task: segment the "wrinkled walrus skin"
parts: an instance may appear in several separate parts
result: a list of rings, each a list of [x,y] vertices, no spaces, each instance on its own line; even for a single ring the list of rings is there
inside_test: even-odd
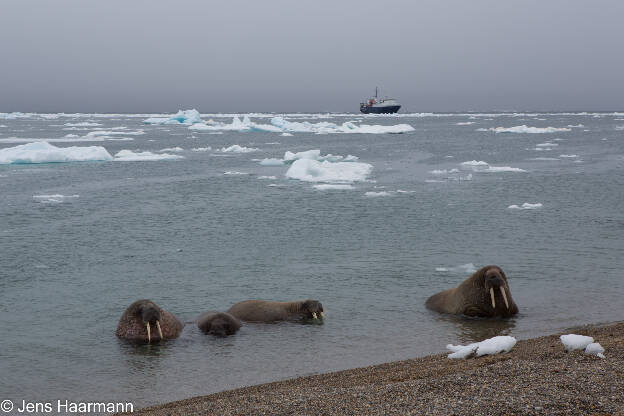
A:
[[[279,302],[260,300],[246,300],[238,303],[232,306],[227,312],[243,321],[254,322],[301,321],[299,320],[319,319],[323,317],[324,311],[322,304],[318,301],[314,300],[307,300],[287,302]]]
[[[211,311],[201,314],[195,321],[199,328],[203,333],[218,336],[227,336],[235,334],[239,330],[242,325],[240,320],[228,313]]]
[[[449,289],[431,296],[426,302],[426,307],[437,312],[451,314],[461,314],[473,317],[510,317],[518,313],[518,308],[512,297],[505,273],[497,266],[491,265],[482,268],[455,288]]]
[[[118,337],[137,342],[148,343],[177,338],[185,325],[171,313],[161,308],[150,300],[144,299],[132,303],[124,312],[119,321],[116,332]]]

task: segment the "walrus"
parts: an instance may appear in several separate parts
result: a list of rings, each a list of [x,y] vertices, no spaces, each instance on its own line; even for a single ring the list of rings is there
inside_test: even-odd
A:
[[[235,317],[228,313],[209,311],[211,312],[206,312],[200,315],[195,321],[200,330],[206,334],[209,334],[219,336],[227,336],[235,334],[241,328],[241,322]]]
[[[518,313],[518,309],[511,295],[506,276],[500,267],[494,265],[490,265],[482,268],[456,287],[436,294],[427,299],[425,307],[441,313],[456,314],[463,314],[467,316],[484,317],[509,317]]]
[[[151,343],[151,341],[172,339],[177,338],[185,325],[171,313],[161,308],[150,300],[144,299],[133,302],[124,312],[119,321],[116,332],[116,336],[134,341]]]
[[[306,300],[286,302],[280,302],[261,300],[247,300],[235,304],[226,312],[243,321],[256,322],[295,321],[314,319],[321,319],[324,315],[324,310],[322,304],[316,300]]]

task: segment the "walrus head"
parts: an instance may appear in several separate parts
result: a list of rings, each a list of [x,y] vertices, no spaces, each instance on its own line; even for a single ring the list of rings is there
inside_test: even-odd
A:
[[[505,304],[505,309],[510,310],[510,304],[508,298],[509,288],[505,274],[501,269],[495,266],[491,266],[486,269],[483,275],[483,282],[484,288],[487,294],[486,297],[489,296],[492,307],[492,309],[496,310],[496,296],[499,292]]]
[[[198,322],[198,326],[203,333],[223,337],[233,335],[240,329],[241,325],[240,321],[228,314],[224,313],[218,313],[210,319],[201,320]]]
[[[160,324],[161,319],[161,313],[158,307],[151,301],[146,300],[137,304],[135,312],[136,317],[141,320],[147,331],[148,343],[152,342],[151,341],[151,330],[152,326],[155,326],[162,341],[163,335]]]
[[[305,318],[310,319],[315,319],[324,317],[324,309],[322,305],[319,301],[315,300],[306,300],[301,304],[300,311],[304,316]]]

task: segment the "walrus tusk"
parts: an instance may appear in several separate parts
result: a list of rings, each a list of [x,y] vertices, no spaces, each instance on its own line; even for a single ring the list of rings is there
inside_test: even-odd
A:
[[[314,312],[312,313],[313,319],[317,319],[317,314]]]
[[[146,324],[148,339],[148,343],[151,343],[151,334],[150,325],[148,321]]]
[[[495,310],[496,305],[495,304],[495,299],[494,290],[492,286],[490,289],[491,300],[492,306]]]
[[[503,297],[505,304],[507,308],[508,310],[509,308],[509,306],[505,291],[503,287],[501,286],[499,286],[500,291]]]
[[[158,320],[157,319],[156,324],[159,334],[161,341],[163,338],[163,336],[160,324]]]

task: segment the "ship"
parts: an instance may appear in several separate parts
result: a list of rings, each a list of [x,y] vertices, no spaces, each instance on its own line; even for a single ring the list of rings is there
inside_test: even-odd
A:
[[[370,98],[365,102],[360,103],[360,111],[365,114],[382,114],[397,113],[401,106],[395,99],[386,97],[384,98],[378,98],[378,89],[376,86],[375,91],[375,96]]]

